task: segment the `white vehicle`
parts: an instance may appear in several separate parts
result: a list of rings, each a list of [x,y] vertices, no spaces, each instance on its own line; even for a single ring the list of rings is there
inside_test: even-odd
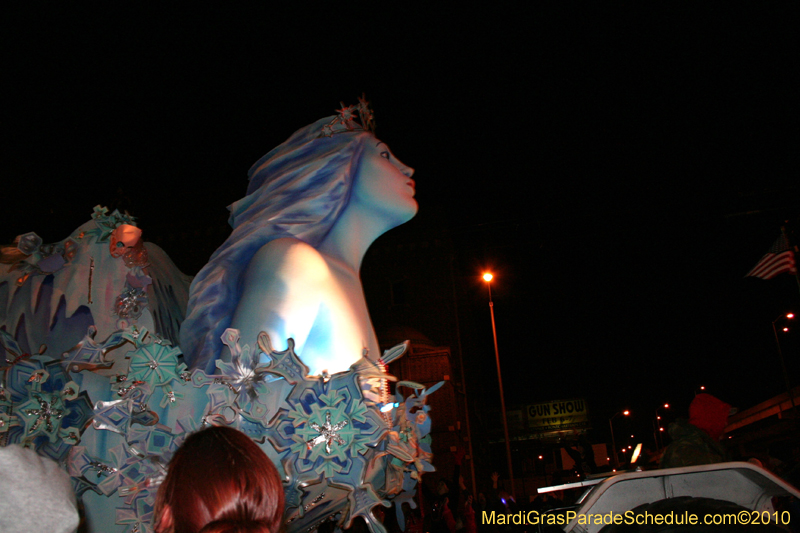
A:
[[[628,531],[639,529],[630,526],[644,526],[641,530],[654,531],[687,530],[686,525],[696,525],[698,531],[705,526],[724,526],[749,529],[760,526],[779,531],[776,526],[788,531],[791,519],[800,520],[798,516],[791,516],[788,511],[774,509],[772,497],[791,496],[800,500],[800,491],[761,467],[745,462],[728,462],[707,465],[622,473],[609,477],[537,489],[542,493],[585,487],[590,487],[578,500],[574,509],[552,511],[561,514],[563,530],[568,533],[596,533],[603,529],[613,531],[617,525]],[[728,528],[715,528],[711,530],[724,530]]]

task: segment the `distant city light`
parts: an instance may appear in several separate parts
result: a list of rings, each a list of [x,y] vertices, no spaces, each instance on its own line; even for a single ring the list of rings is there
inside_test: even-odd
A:
[[[626,416],[628,416],[630,413],[630,411],[626,410],[621,413]]]
[[[483,276],[484,281],[489,282],[493,279],[493,275],[492,274],[487,272],[488,273],[484,273]]]
[[[786,318],[790,319],[794,318],[794,314],[792,313],[788,313],[786,316]]]

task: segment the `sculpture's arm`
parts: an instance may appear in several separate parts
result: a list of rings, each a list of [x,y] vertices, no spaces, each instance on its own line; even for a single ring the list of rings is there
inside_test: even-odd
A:
[[[261,248],[254,256],[245,273],[240,300],[230,326],[240,331],[242,343],[255,347],[258,334],[262,331],[268,333],[275,349],[280,351],[287,348],[287,338],[294,338],[296,353],[300,354],[317,317],[323,288],[330,278],[330,273],[326,263],[313,247],[297,239],[283,238],[272,241]]]

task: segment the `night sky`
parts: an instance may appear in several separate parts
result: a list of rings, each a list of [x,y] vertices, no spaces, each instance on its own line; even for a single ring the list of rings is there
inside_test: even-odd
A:
[[[178,9],[122,3],[78,7],[59,4],[6,13],[2,43],[2,242],[11,242],[17,234],[35,230],[46,242],[60,240],[89,218],[96,203],[127,210],[136,217],[146,239],[161,244],[184,272],[194,275],[225,237],[226,206],[244,195],[248,166],[296,130],[366,93],[377,114],[377,133],[415,173],[420,213],[403,231],[409,234],[446,231],[458,246],[457,279],[476,294],[461,309],[478,345],[463,350],[469,367],[494,372],[485,288],[475,280],[484,266],[496,269],[495,306],[509,405],[585,396],[598,426],[621,407],[648,413],[665,400],[684,410],[700,384],[736,407],[746,408],[783,391],[770,321],[791,307],[800,312],[800,290],[790,274],[770,281],[743,278],[775,240],[785,219],[796,229],[799,215],[798,4],[788,2],[604,3],[486,6],[448,3],[439,8],[401,3],[394,9],[365,2],[254,9],[220,4]],[[784,346],[793,384],[798,384],[800,343],[788,334]],[[486,378],[487,399],[495,385]]]

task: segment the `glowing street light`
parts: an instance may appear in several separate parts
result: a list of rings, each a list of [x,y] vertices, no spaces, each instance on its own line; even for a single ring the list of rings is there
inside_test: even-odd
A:
[[[615,469],[619,467],[618,457],[617,456],[615,439],[613,427],[613,419],[620,415],[627,416],[631,415],[629,410],[625,410],[620,412],[615,413],[609,420],[609,424],[611,433],[612,441],[612,450],[615,450],[613,455],[614,459],[614,463]],[[623,453],[625,450],[623,447]]]
[[[491,283],[493,276],[490,272],[485,272],[482,277],[487,284],[489,295],[489,303],[493,336],[494,346],[501,403],[501,408],[506,450],[507,460],[511,489],[511,494],[515,495],[514,477],[513,473],[507,419],[499,356],[495,320],[491,290]]]
[[[784,358],[782,352],[780,341],[777,332],[776,323],[780,320],[792,320],[794,317],[794,313],[789,312],[776,317],[772,322],[772,327],[775,338],[778,353],[787,392],[792,400],[793,405],[795,400],[792,397],[790,384]],[[788,332],[789,330],[788,326],[784,326],[782,329],[783,332]]]
[[[659,409],[669,409],[670,407],[669,403],[665,403],[655,409],[654,432],[654,439],[656,447],[660,449],[663,447],[663,439],[659,439],[660,436],[664,429],[663,428],[660,421],[662,417],[661,417],[659,413]],[[702,386],[701,389],[705,389]],[[655,429],[658,428],[658,431]]]

